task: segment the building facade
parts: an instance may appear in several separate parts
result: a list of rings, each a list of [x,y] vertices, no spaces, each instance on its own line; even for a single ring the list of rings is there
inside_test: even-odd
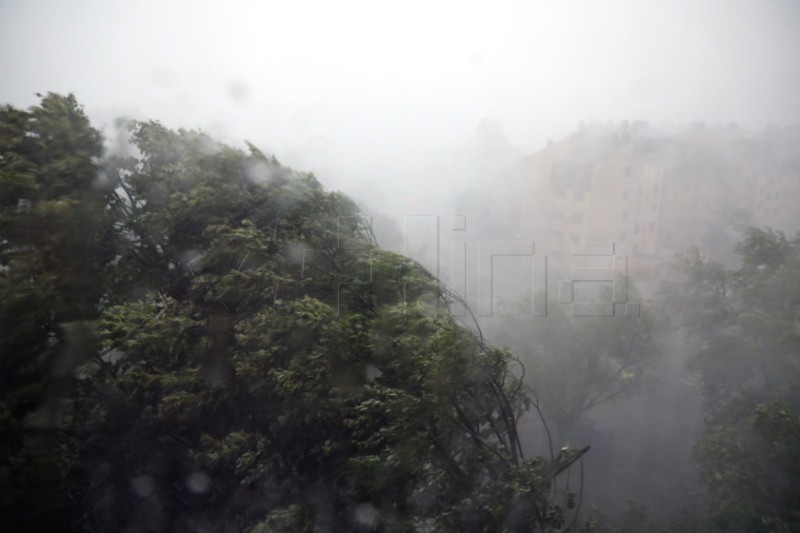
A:
[[[662,278],[675,255],[693,246],[712,255],[721,247],[720,239],[737,239],[733,227],[740,225],[770,226],[793,237],[800,228],[800,143],[797,129],[773,129],[758,135],[742,131],[734,125],[710,128],[698,123],[678,133],[668,134],[643,122],[623,123],[613,125],[588,125],[522,161],[521,236],[533,241],[537,254],[547,255],[549,268],[565,272],[575,265],[577,251],[592,243],[613,243],[614,255],[627,257],[627,274],[636,281],[655,282]]]

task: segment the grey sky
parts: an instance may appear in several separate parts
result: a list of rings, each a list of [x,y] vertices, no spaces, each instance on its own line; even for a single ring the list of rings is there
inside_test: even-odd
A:
[[[159,119],[169,126],[200,127],[230,141],[251,140],[297,168],[315,171],[326,184],[391,206],[395,198],[418,194],[434,182],[442,192],[459,183],[463,151],[468,149],[483,118],[500,124],[511,143],[524,153],[538,150],[547,138],[567,134],[578,121],[621,120],[735,122],[754,130],[768,123],[796,123],[800,117],[800,1],[687,1],[437,2],[325,2],[89,1],[0,0],[0,101],[23,107],[35,103],[34,92],[74,92],[100,126],[119,114]]]

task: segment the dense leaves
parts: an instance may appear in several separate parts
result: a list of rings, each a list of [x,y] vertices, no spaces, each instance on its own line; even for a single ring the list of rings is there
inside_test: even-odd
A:
[[[91,322],[97,317],[104,294],[105,267],[113,257],[112,221],[105,207],[110,192],[97,163],[102,149],[99,133],[93,129],[74,98],[50,94],[42,98],[41,104],[25,112],[7,106],[0,109],[0,310],[0,447],[0,490],[4,517],[40,528],[51,528],[59,503],[60,406],[58,398],[70,385],[73,370],[94,348]]]
[[[708,262],[696,251],[685,255],[680,266],[682,280],[668,288],[666,302],[694,341],[697,349],[690,363],[704,394],[707,411],[707,433],[696,445],[701,477],[710,490],[711,514],[722,531],[793,531],[800,527],[800,472],[798,468],[800,398],[797,387],[800,374],[800,246],[779,232],[754,228],[747,231],[737,246],[741,267],[735,270],[727,270],[720,265]]]
[[[553,481],[585,452],[566,452],[555,461],[525,457],[516,424],[530,404],[524,386],[511,370],[512,354],[486,345],[471,332],[455,325],[448,312],[449,299],[432,276],[411,260],[376,248],[367,220],[344,195],[324,191],[313,175],[291,171],[249,144],[245,151],[220,144],[199,132],[168,129],[154,121],[127,124],[129,148],[100,158],[100,140],[71,96],[47,95],[40,106],[25,112],[6,107],[2,116],[2,276],[4,337],[3,432],[13,438],[4,450],[3,494],[22,495],[35,507],[31,487],[48,486],[60,508],[47,518],[86,531],[414,531],[418,530],[523,531],[561,527],[566,511],[554,501]],[[24,434],[48,403],[51,449]],[[47,466],[24,465],[24,449],[46,450]]]
[[[546,317],[525,317],[522,310],[531,306],[523,304],[508,307],[508,313],[497,332],[498,338],[521,354],[527,371],[526,377],[539,400],[539,407],[553,428],[559,445],[573,441],[577,437],[573,430],[582,417],[604,403],[627,397],[640,390],[650,380],[652,367],[659,354],[656,339],[658,326],[651,313],[644,313],[640,316],[607,316],[601,317],[571,316],[566,306],[550,305]],[[611,293],[602,287],[594,297],[599,301],[611,301]],[[630,280],[618,280],[629,285],[628,292],[631,302],[640,300]]]

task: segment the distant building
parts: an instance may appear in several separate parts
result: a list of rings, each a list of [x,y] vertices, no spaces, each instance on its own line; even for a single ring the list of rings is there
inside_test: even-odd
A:
[[[713,231],[723,227],[736,216],[752,224],[782,230],[791,238],[800,228],[800,132],[796,129],[770,130],[761,135],[748,134],[732,124],[719,129],[697,124],[677,134],[668,134],[642,122],[617,125],[585,125],[569,136],[524,159],[522,165],[521,235],[535,242],[536,254],[547,254],[549,267],[562,271],[570,269],[573,245],[600,242],[614,242],[615,254],[627,256],[628,273],[634,280],[656,281],[662,277],[665,265],[679,252],[691,246],[713,247]]]

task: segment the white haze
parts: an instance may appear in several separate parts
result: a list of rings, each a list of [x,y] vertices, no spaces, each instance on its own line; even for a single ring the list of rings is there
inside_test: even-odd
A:
[[[88,1],[2,0],[0,8],[0,101],[23,107],[36,103],[35,92],[74,92],[96,124],[109,131],[116,115],[158,119],[171,127],[199,127],[229,142],[252,141],[295,168],[314,171],[326,186],[341,189],[365,204],[393,214],[429,211],[451,203],[453,194],[476,185],[490,189],[492,176],[474,171],[475,152],[483,149],[479,125],[489,123],[518,156],[538,151],[548,139],[566,135],[581,121],[647,120],[653,123],[734,122],[747,129],[797,122],[800,116],[800,3],[793,1],[652,1],[450,2],[328,2]]]
[[[501,300],[515,303],[537,283],[516,261],[529,252],[526,238],[552,235],[549,225],[523,229],[521,212],[533,203],[519,180],[520,159],[575,131],[580,122],[644,121],[671,133],[691,122],[732,123],[754,132],[770,124],[800,124],[800,0],[676,0],[469,2],[231,1],[0,0],[0,102],[25,108],[38,102],[35,92],[73,92],[110,141],[118,141],[115,118],[158,119],[171,128],[201,128],[223,141],[243,148],[246,139],[298,170],[313,171],[325,186],[350,194],[373,218],[381,246],[400,249],[421,262],[457,292],[477,315]],[[642,395],[593,411],[581,430],[594,449],[587,459],[587,509],[595,503],[617,512],[629,496],[666,515],[697,481],[690,450],[703,426],[700,395],[690,386],[682,366],[694,348],[681,332],[662,337],[664,356]],[[507,322],[509,308],[496,305],[496,317],[479,317],[488,340],[514,346],[526,361],[535,361],[531,322]],[[481,241],[516,241],[507,256],[478,255]],[[527,446],[545,442],[533,414],[520,425]],[[427,217],[409,218],[405,241],[386,217],[399,223],[403,215],[440,215],[442,233]],[[210,476],[196,471],[185,482],[190,493],[209,491]],[[153,493],[154,480],[142,474],[131,481],[131,490],[143,497]],[[373,523],[377,510],[366,502],[355,509],[357,521]],[[203,250],[185,250],[184,263],[201,269]],[[718,230],[716,250],[734,240]],[[268,171],[253,167],[252,177],[259,180]],[[560,281],[554,268],[544,284]],[[372,366],[369,380],[381,372]]]

